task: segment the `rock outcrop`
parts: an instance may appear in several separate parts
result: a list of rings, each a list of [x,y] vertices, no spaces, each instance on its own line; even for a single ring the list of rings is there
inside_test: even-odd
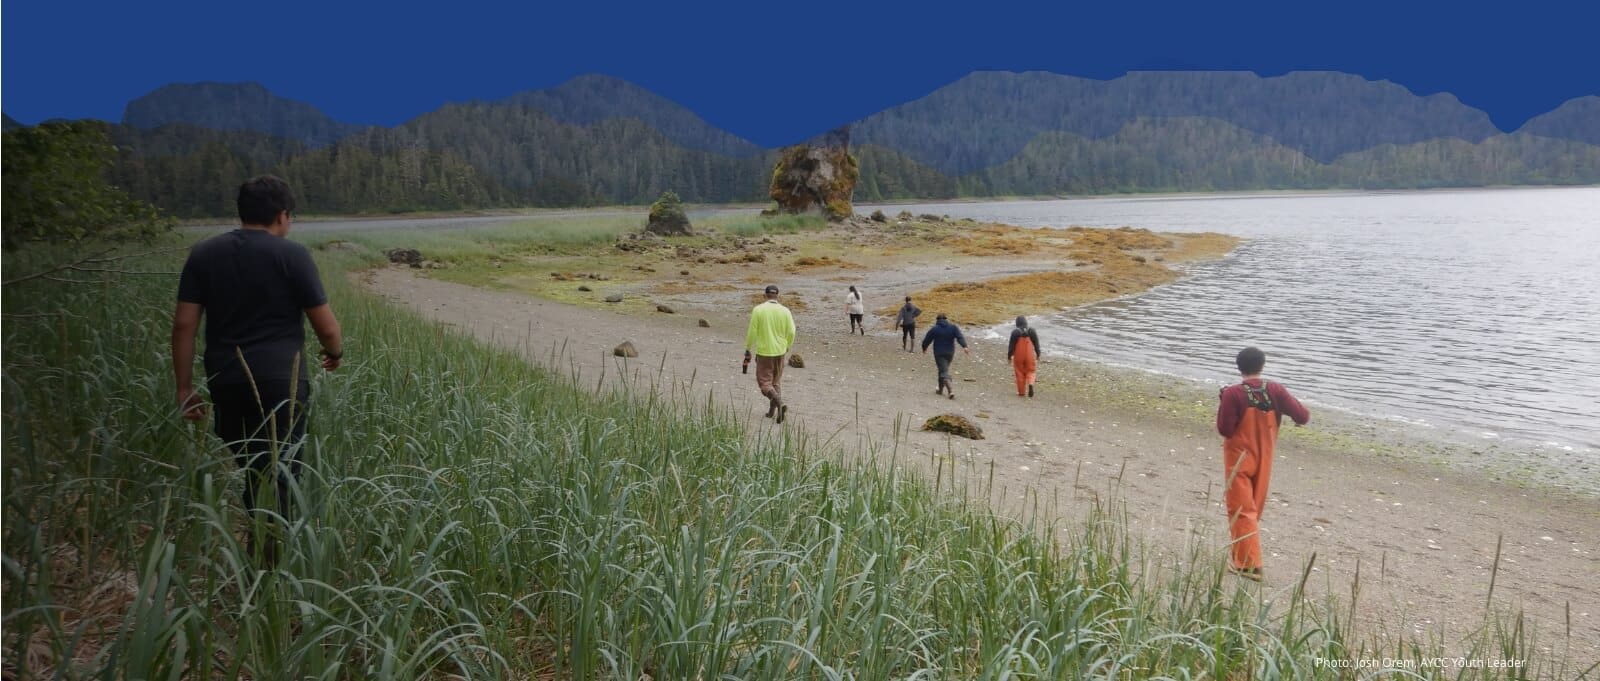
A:
[[[683,209],[681,200],[674,192],[666,191],[651,205],[646,232],[663,236],[684,236],[693,234],[692,225]]]
[[[849,152],[849,128],[841,128],[827,134],[819,143],[796,145],[783,150],[774,168],[769,194],[778,204],[778,212],[793,214],[819,212],[832,221],[843,220],[853,215],[852,195],[859,173],[857,161]]]

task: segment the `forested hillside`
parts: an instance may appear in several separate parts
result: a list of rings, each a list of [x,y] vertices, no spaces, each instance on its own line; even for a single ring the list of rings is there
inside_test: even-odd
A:
[[[1578,98],[1506,135],[1483,114],[1446,94],[1418,96],[1398,85],[1340,73],[1308,72],[1269,78],[1230,72],[1142,72],[1105,82],[1056,74],[981,72],[852,124],[853,149],[861,164],[857,200],[1178,191],[1337,188],[1410,188],[1515,184],[1583,184],[1600,182],[1600,97]],[[266,172],[282,174],[302,190],[307,212],[334,213],[647,203],[667,189],[692,202],[764,201],[776,150],[767,150],[709,124],[692,111],[624,80],[594,75],[496,101],[450,104],[389,129],[336,122],[309,104],[276,97],[257,84],[203,84],[166,86],[129,104],[124,124],[110,127],[121,152],[112,179],[136,196],[186,218],[232,214],[232,191],[241,177]]]

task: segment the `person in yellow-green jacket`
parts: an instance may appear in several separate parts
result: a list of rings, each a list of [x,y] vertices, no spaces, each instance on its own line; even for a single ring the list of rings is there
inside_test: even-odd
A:
[[[796,329],[791,311],[777,301],[779,290],[775,285],[769,285],[765,287],[765,300],[752,310],[746,338],[745,361],[749,362],[752,352],[755,356],[757,384],[761,394],[769,399],[769,408],[765,416],[776,419],[776,423],[784,423],[787,407],[782,398],[781,381],[784,359],[795,339]]]

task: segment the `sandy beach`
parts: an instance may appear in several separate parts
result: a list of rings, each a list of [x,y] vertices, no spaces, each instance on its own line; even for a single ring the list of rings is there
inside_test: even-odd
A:
[[[1003,513],[1030,512],[1036,498],[1059,500],[1058,514],[1075,519],[1097,501],[1125,504],[1127,523],[1155,555],[1179,556],[1196,540],[1220,547],[1225,535],[1219,439],[1212,426],[1215,390],[1181,380],[1048,357],[1040,368],[1038,398],[1017,397],[1002,341],[980,340],[984,327],[967,328],[974,356],[955,360],[956,400],[936,396],[932,357],[903,351],[886,318],[869,314],[869,334],[850,336],[842,305],[845,285],[862,285],[870,313],[898,302],[900,293],[947,282],[957,265],[923,253],[890,270],[877,262],[817,268],[751,264],[742,284],[632,285],[629,303],[609,307],[571,304],[512,290],[494,290],[440,280],[417,270],[387,266],[358,275],[366,287],[429,318],[465,331],[590,382],[628,372],[676,386],[686,394],[748,409],[750,428],[791,428],[886,461],[899,433],[895,462],[905,465],[957,465],[994,479],[995,502]],[[1356,613],[1365,633],[1383,639],[1401,634],[1453,643],[1482,624],[1498,540],[1501,554],[1492,607],[1523,612],[1537,630],[1536,647],[1586,667],[1600,656],[1600,499],[1494,483],[1472,472],[1366,452],[1363,445],[1385,437],[1385,427],[1316,409],[1307,429],[1284,429],[1262,529],[1268,572],[1260,597],[1282,602],[1315,555],[1306,587],[1315,600],[1334,596],[1347,605],[1359,569]],[[799,295],[797,352],[807,365],[783,374],[790,422],[778,427],[760,416],[765,403],[739,368],[746,317],[759,278]],[[917,430],[925,419],[944,412],[965,415],[984,428],[986,439],[973,441]],[[1045,264],[994,260],[983,279],[1042,271]],[[640,355],[628,361],[612,356],[612,348],[627,339]],[[1218,380],[1229,378],[1232,358],[1218,358]],[[655,304],[668,305],[676,314],[653,312]]]

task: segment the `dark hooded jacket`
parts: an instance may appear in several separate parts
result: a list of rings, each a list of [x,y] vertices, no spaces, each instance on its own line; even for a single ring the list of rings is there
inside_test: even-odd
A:
[[[967,349],[968,345],[959,327],[945,319],[939,319],[925,334],[921,346],[925,350],[932,344],[934,354],[941,355],[954,354],[957,342],[963,348]]]
[[[1031,341],[1036,358],[1042,358],[1042,351],[1039,339],[1035,330],[1031,326],[1027,326],[1023,318],[1018,317],[1018,325],[1011,333],[1008,345],[1007,360],[1012,359],[1019,339],[1026,337]]]

